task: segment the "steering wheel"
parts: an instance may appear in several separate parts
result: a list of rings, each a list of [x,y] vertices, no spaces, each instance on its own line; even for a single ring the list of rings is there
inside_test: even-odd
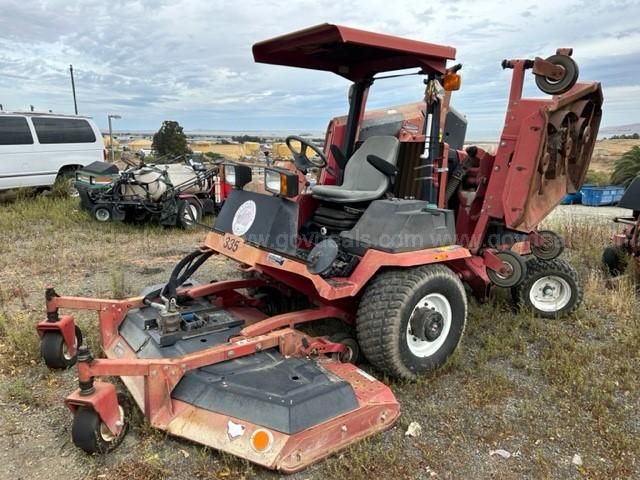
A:
[[[326,157],[320,148],[310,141],[298,136],[288,136],[285,140],[286,145],[292,153],[294,158],[294,162],[297,168],[301,170],[308,170],[310,167],[323,168],[327,166],[327,161]],[[300,146],[300,151],[297,151],[292,144],[293,140],[299,142]],[[307,156],[307,149],[312,150],[316,155],[310,158]]]

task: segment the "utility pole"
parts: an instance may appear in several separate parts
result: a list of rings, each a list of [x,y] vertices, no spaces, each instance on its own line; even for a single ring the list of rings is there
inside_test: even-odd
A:
[[[75,114],[77,115],[78,111],[75,86],[73,71],[73,67],[71,64],[69,69],[70,71],[71,82],[73,95],[73,97]]]
[[[113,115],[109,114],[108,117],[109,133],[110,151],[110,155],[111,163],[114,163],[114,157],[115,159],[114,152],[113,140],[112,129],[112,119],[119,119],[122,117],[119,115]]]

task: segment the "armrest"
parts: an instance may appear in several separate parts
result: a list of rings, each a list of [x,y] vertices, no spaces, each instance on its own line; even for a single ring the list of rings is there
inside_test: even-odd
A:
[[[348,160],[342,151],[334,144],[330,145],[330,150],[340,169],[344,170],[345,167],[348,161]]]
[[[397,175],[398,171],[397,167],[384,159],[376,155],[367,155],[367,162],[375,168],[384,175],[389,177],[393,177]]]

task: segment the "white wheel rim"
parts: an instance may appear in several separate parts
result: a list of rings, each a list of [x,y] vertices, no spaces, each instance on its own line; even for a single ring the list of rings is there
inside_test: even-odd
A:
[[[66,361],[70,361],[73,357],[73,355],[70,355],[67,347],[65,342],[63,342],[63,346],[62,353],[63,356]],[[74,342],[74,346],[77,352],[78,343],[77,338],[77,337],[75,337]]]
[[[197,216],[197,211],[196,207],[192,204],[189,204],[187,208],[185,208],[183,215],[184,220],[186,225],[190,225],[194,224],[198,217]]]
[[[105,424],[101,422],[100,427],[100,435],[105,442],[111,442],[115,440],[117,436],[112,434],[109,429]],[[124,425],[124,412],[123,408],[119,405],[118,407],[120,416],[119,417],[119,421]]]
[[[101,208],[97,210],[95,216],[97,220],[101,222],[105,222],[109,220],[110,216],[110,214],[108,210],[104,208]]]
[[[418,357],[423,358],[429,357],[436,353],[442,346],[447,338],[451,328],[452,318],[452,311],[451,306],[446,297],[438,293],[431,293],[422,298],[415,306],[407,323],[407,329],[406,336],[408,348],[412,354]],[[442,316],[443,324],[440,335],[434,341],[422,340],[412,334],[411,329],[411,319],[415,313],[420,308],[427,308],[435,310]]]
[[[553,275],[542,277],[534,282],[529,293],[529,298],[532,305],[537,309],[544,312],[556,312],[567,306],[571,298],[572,290],[569,284],[564,278]]]

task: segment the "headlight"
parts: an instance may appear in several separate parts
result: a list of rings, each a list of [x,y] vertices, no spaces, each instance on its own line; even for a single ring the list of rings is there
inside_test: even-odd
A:
[[[227,164],[223,164],[223,174],[225,183],[226,183],[235,187],[241,189],[248,183],[251,182],[252,176],[250,167],[243,165]]]
[[[265,189],[274,194],[286,197],[294,197],[298,195],[298,175],[295,173],[285,169],[268,168],[270,169],[265,169]]]

